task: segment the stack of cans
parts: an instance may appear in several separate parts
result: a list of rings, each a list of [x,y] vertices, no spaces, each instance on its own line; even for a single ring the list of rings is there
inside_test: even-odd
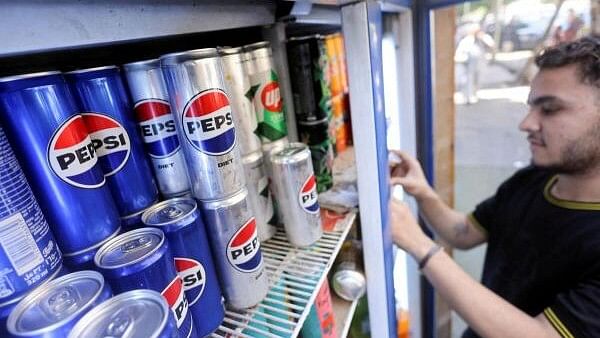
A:
[[[344,151],[350,142],[351,133],[349,124],[348,86],[346,73],[346,69],[343,38],[340,32],[324,36],[326,52],[329,60],[329,68],[330,88],[332,103],[332,116],[331,120],[330,133],[335,140],[335,149],[338,153]]]
[[[330,78],[329,74],[330,64],[326,48],[325,39],[319,35],[292,38],[288,41],[287,50],[291,76],[293,80],[292,87],[299,136],[301,141],[309,146],[312,156],[312,161],[317,180],[318,189],[319,193],[332,187],[332,169],[334,153],[335,137],[334,124],[332,116],[332,97],[330,89]]]
[[[244,88],[227,87],[224,79],[222,61],[216,48],[208,48],[164,55],[160,59],[163,75],[175,115],[184,153],[189,170],[192,194],[199,202],[202,211],[218,277],[227,303],[230,307],[240,309],[256,305],[265,297],[268,290],[268,282],[259,242],[255,214],[249,201],[238,137],[254,142],[254,148],[258,143],[250,138],[251,131],[238,132],[238,128],[247,128],[253,125],[251,112],[243,110],[243,101],[238,94],[232,102],[231,93],[242,93]],[[244,151],[253,150],[253,144],[245,144]],[[231,63],[240,62],[239,58],[232,57]],[[229,76],[240,74],[228,72]],[[236,127],[236,120],[241,125]]]

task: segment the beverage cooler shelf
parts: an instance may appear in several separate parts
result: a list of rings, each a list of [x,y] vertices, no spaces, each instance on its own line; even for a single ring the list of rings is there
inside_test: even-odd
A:
[[[222,324],[211,337],[297,337],[319,290],[325,279],[350,229],[356,218],[356,212],[350,212],[338,223],[333,231],[325,231],[322,237],[314,244],[306,248],[298,248],[291,245],[287,240],[283,231],[278,231],[273,238],[261,244],[262,251],[269,280],[270,288],[267,297],[256,307],[241,311],[228,309]]]

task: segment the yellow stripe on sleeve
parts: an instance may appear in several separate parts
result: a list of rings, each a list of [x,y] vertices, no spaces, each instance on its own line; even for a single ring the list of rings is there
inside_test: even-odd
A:
[[[559,319],[551,308],[546,308],[543,313],[549,321],[558,332],[563,338],[574,338],[574,336]]]
[[[487,229],[483,227],[473,214],[474,213],[469,213],[467,216],[468,221],[478,229],[487,237],[488,236],[488,232]]]

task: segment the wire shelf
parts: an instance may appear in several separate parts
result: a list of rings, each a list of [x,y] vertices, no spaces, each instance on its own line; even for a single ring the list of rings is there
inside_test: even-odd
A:
[[[271,338],[290,337],[297,337],[317,294],[327,275],[356,217],[356,212],[350,212],[338,223],[333,231],[325,231],[322,237],[312,246],[305,248],[298,248],[291,245],[287,240],[283,230],[279,230],[274,237],[261,244],[262,253],[265,259],[265,266],[269,279],[269,291],[265,299],[255,307],[243,311],[227,309],[224,321],[211,337]]]

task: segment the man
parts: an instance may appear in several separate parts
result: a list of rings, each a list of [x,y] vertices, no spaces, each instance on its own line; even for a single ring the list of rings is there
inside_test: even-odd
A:
[[[535,58],[540,70],[533,80],[528,100],[531,109],[518,127],[527,134],[532,156],[531,166],[519,171],[501,185],[495,195],[479,204],[471,214],[464,215],[448,207],[428,184],[417,161],[401,152],[397,152],[402,161],[392,172],[391,184],[399,184],[418,201],[421,214],[431,228],[442,238],[458,249],[468,249],[487,241],[488,245],[481,285],[472,279],[425,235],[405,205],[392,199],[390,206],[393,241],[417,260],[424,274],[436,289],[470,326],[463,337],[600,337],[600,37],[586,37],[579,40],[550,48]]]

